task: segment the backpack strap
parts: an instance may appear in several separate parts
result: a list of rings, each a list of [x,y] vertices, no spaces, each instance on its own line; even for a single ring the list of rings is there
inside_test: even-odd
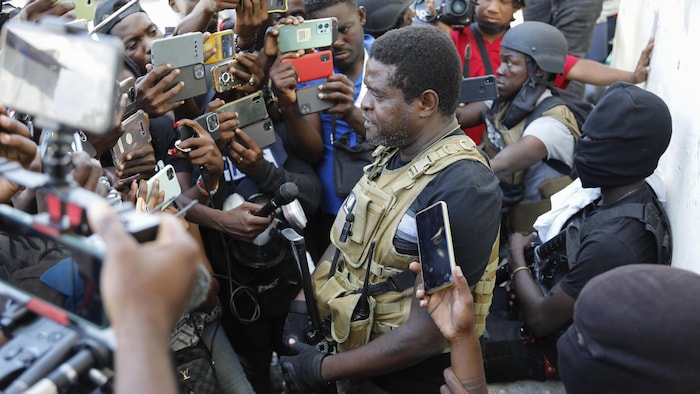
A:
[[[566,230],[566,250],[570,268],[572,268],[582,240],[593,230],[599,227],[606,222],[614,219],[623,217],[635,219],[641,222],[645,225],[645,230],[649,231],[655,237],[657,248],[657,264],[661,264],[670,265],[672,253],[671,248],[672,248],[670,228],[664,211],[654,194],[654,201],[647,203],[627,203],[599,213],[591,217],[584,221],[580,228],[576,226],[568,226]]]
[[[490,75],[494,74],[489,56],[488,55],[483,38],[475,23],[471,23],[470,28],[477,44],[479,49],[480,54],[482,58],[482,61],[486,71],[486,75]]]

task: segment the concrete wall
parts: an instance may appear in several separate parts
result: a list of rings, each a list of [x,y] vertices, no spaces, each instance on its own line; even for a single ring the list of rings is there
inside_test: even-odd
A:
[[[700,0],[622,0],[619,13],[614,45],[613,66],[629,70],[634,69],[639,55],[651,35],[655,36],[655,44],[650,64],[651,70],[646,84],[642,86],[663,98],[671,110],[673,121],[673,133],[669,148],[661,159],[660,168],[666,179],[667,193],[667,209],[673,229],[673,266],[700,272],[700,159],[700,94],[700,45]]]

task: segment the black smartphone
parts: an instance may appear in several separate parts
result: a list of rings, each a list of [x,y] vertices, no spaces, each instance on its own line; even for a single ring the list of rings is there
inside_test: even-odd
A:
[[[429,294],[453,284],[454,280],[452,272],[455,265],[454,254],[447,205],[443,200],[438,202],[418,212],[415,217],[418,242],[419,258],[425,291]]]
[[[498,92],[496,84],[496,79],[494,75],[488,75],[484,76],[480,76],[476,77],[464,78],[461,84],[459,103],[465,103],[489,100],[493,100],[498,98]]]
[[[221,136],[220,127],[217,114],[212,112],[206,112],[193,120],[198,123],[208,132],[215,141],[219,140]],[[179,125],[177,128],[178,139],[182,141],[189,138],[197,136],[196,131],[191,127],[184,125]]]
[[[336,104],[336,101],[328,100],[323,100],[318,97],[320,91],[317,87],[321,84],[314,84],[305,86],[296,90],[296,104],[297,110],[300,115],[306,115],[328,109],[332,107]]]

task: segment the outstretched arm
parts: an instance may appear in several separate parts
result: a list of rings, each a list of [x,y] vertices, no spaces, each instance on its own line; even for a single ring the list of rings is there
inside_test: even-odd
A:
[[[444,371],[447,385],[452,393],[488,393],[487,389],[480,345],[474,321],[473,300],[472,295],[466,280],[459,266],[453,268],[454,285],[440,290],[430,295],[424,292],[422,283],[416,286],[416,297],[421,307],[426,309],[437,326],[450,345],[451,349],[451,367]],[[408,267],[418,274],[421,270],[420,263],[414,262]]]
[[[622,81],[637,84],[646,81],[649,71],[649,66],[651,54],[654,44],[654,37],[651,37],[646,47],[641,53],[634,71],[627,71],[607,66],[598,62],[586,59],[580,59],[571,69],[567,75],[567,79],[578,81],[593,85],[606,86],[618,81]]]

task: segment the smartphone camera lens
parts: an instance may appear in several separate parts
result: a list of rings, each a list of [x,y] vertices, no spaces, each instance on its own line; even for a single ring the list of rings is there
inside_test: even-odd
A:
[[[166,174],[169,180],[175,179],[173,178],[175,177],[174,170],[172,168],[168,168],[166,172]]]
[[[213,114],[207,118],[207,123],[209,131],[212,132],[218,128],[219,128],[219,124],[217,115]]]

